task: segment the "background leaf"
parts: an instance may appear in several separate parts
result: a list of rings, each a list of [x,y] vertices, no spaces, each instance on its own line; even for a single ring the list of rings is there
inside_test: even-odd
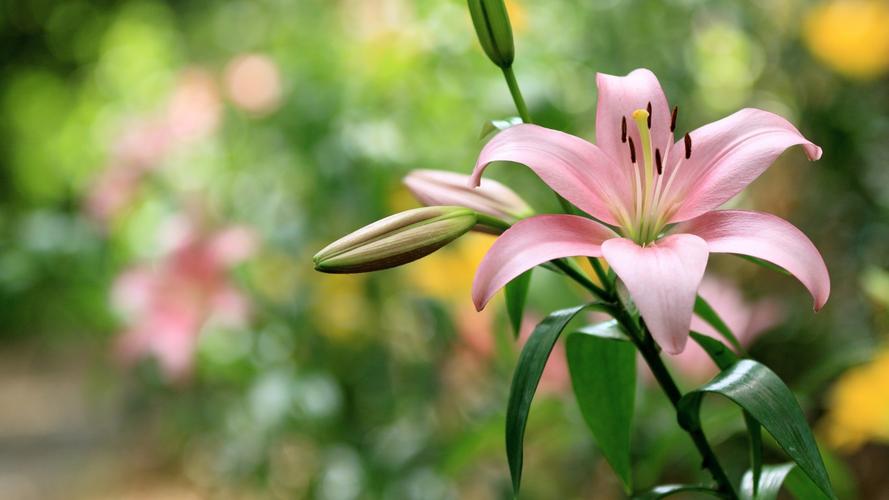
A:
[[[770,432],[775,440],[825,494],[833,498],[830,482],[817,446],[802,411],[790,389],[769,369],[755,360],[742,359],[718,375],[710,382],[702,387],[685,395],[678,403],[680,424],[686,429],[700,427],[700,406],[705,393],[718,393],[730,399],[746,411]]]
[[[754,491],[754,481],[752,471],[747,471],[742,479],[741,488],[741,495],[743,500],[776,500],[783,485],[797,500],[820,500],[828,498],[794,463],[786,463],[777,465],[770,465],[763,467],[761,476],[758,486],[758,491]]]
[[[522,323],[523,315],[533,269],[529,269],[508,283],[505,288],[505,295],[507,312],[515,337],[519,338]]]
[[[667,485],[660,485],[646,492],[633,496],[633,500],[657,500],[681,493],[693,492],[706,493],[718,498],[723,498],[716,490],[706,485],[694,485],[671,484]]]
[[[522,118],[515,116],[501,120],[490,120],[485,122],[480,130],[479,139],[483,140],[493,135],[498,132],[522,123]]]
[[[506,451],[514,492],[518,494],[521,480],[523,457],[523,438],[532,400],[549,356],[560,334],[575,315],[585,308],[595,306],[595,304],[587,304],[553,312],[537,325],[525,345],[519,357],[512,381],[506,416]]]
[[[605,323],[570,334],[566,341],[566,354],[574,392],[582,414],[603,454],[622,481],[628,493],[632,491],[630,452],[630,438],[635,399],[636,373],[636,349],[617,329],[616,322],[610,321]]]

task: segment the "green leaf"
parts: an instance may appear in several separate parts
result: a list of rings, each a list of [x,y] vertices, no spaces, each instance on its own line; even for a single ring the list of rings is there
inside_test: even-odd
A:
[[[793,463],[764,466],[759,483],[754,482],[752,471],[747,471],[742,479],[741,488],[741,499],[746,500],[776,500],[783,485],[797,500],[821,500],[827,498],[821,490]],[[758,492],[754,489],[758,483]]]
[[[694,313],[709,324],[715,329],[734,347],[737,352],[743,352],[743,348],[735,336],[713,308],[709,304],[702,296],[698,295],[695,302],[694,309]]]
[[[493,133],[498,132],[519,124],[523,123],[521,117],[515,116],[502,120],[489,120],[484,123],[480,132],[479,139],[484,139]]]
[[[688,492],[695,492],[706,493],[718,498],[722,498],[721,493],[706,485],[692,485],[670,484],[668,485],[660,485],[646,492],[632,496],[636,500],[659,500],[676,494]]]
[[[524,309],[533,270],[532,268],[512,280],[505,286],[505,293],[507,312],[515,337],[518,338],[522,323]]]
[[[739,360],[738,356],[722,343],[715,339],[697,332],[691,332],[690,335],[704,350],[711,358],[721,371],[729,368]],[[755,495],[762,464],[762,446],[761,425],[744,409],[744,417],[750,439],[750,448],[751,468],[754,480],[753,483],[754,493]]]
[[[762,437],[761,426],[749,412],[745,411],[743,414],[748,431],[748,435],[750,439],[750,452],[751,470],[753,482],[753,494],[757,494],[763,466],[762,461]]]
[[[733,254],[741,258],[763,267],[780,273],[786,275],[790,276],[790,273],[788,271],[781,267],[768,261],[747,255],[741,254]]]
[[[537,325],[525,344],[519,357],[512,381],[506,415],[506,451],[515,495],[519,492],[521,480],[523,456],[523,438],[532,400],[548,358],[560,334],[571,320],[582,310],[588,307],[602,307],[597,304],[587,304],[553,312]]]
[[[635,348],[618,329],[614,320],[569,334],[566,341],[566,353],[574,392],[582,414],[601,451],[623,483],[628,494],[632,490],[630,451],[630,438],[633,415],[636,383]]]
[[[690,335],[695,342],[699,344],[702,348],[710,357],[720,370],[724,370],[731,366],[739,360],[738,356],[723,344],[717,340],[697,332],[691,331]]]
[[[708,393],[716,393],[725,396],[746,411],[769,432],[780,446],[801,469],[829,498],[833,498],[830,482],[817,446],[801,409],[790,389],[768,368],[754,360],[742,359],[723,371],[706,385],[683,396],[677,405],[679,424],[686,429],[700,428],[700,409],[703,396]]]

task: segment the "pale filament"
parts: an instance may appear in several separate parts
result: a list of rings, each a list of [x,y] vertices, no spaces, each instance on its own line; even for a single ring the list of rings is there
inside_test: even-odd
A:
[[[636,109],[631,116],[639,133],[641,153],[641,162],[636,156],[636,151],[632,138],[625,135],[625,118],[622,122],[622,143],[626,138],[629,143],[633,172],[632,187],[634,203],[634,211],[632,221],[624,226],[627,235],[642,245],[653,242],[665,225],[673,208],[670,195],[673,183],[685,159],[681,158],[671,170],[665,183],[664,180],[664,169],[668,163],[673,147],[672,143],[663,151],[653,149],[650,131],[650,112],[644,109]],[[690,152],[690,142],[686,142],[686,158]],[[656,171],[655,160],[658,160],[661,168]]]

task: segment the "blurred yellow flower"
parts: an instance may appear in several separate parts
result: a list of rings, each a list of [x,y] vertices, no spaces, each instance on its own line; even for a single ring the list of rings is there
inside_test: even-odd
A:
[[[517,0],[506,0],[505,3],[510,20],[510,23],[514,33],[520,33],[526,30],[528,22],[528,15],[525,6]]]
[[[495,239],[491,235],[476,233],[468,233],[450,245],[406,267],[410,284],[422,294],[442,300],[469,301],[471,296],[471,289],[476,269]]]
[[[368,333],[362,330],[372,313],[365,294],[366,275],[324,275],[316,273],[312,280],[316,286],[312,298],[312,317],[316,319],[320,332],[333,339],[344,340],[353,339],[360,330],[364,336]]]
[[[813,8],[806,17],[804,22],[803,37],[810,51],[827,66],[848,77],[863,79],[873,78],[885,72],[889,66],[889,3],[881,0],[833,0]]]
[[[831,446],[842,450],[853,451],[866,442],[873,440],[889,442],[889,348],[880,353],[869,363],[850,370],[840,378],[834,387],[828,399],[829,412],[821,424],[821,434]]]

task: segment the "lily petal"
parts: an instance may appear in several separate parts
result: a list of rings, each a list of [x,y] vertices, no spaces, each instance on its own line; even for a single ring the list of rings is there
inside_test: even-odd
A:
[[[696,294],[707,264],[709,252],[706,242],[697,236],[689,234],[675,234],[666,237],[649,246],[641,247],[631,240],[622,238],[611,239],[602,243],[602,253],[609,264],[624,283],[656,341],[670,354],[677,354],[683,351],[687,342]]]
[[[604,240],[616,237],[615,233],[605,226],[586,218],[572,215],[540,215],[519,221],[506,231],[497,239],[483,259],[477,270],[473,284],[472,297],[477,310],[482,310],[493,295],[515,277],[536,266],[554,259],[575,256],[601,256],[601,244]]]
[[[669,156],[667,175],[677,168],[671,199],[681,204],[670,222],[688,220],[718,207],[740,192],[774,162],[776,158],[788,148],[795,145],[802,145],[810,160],[820,159],[822,152],[821,148],[805,138],[797,129],[784,118],[766,111],[748,108],[695,130],[690,133],[692,147],[690,158],[686,160],[683,141],[676,142]]]
[[[474,188],[469,187],[469,175],[440,170],[418,169],[410,172],[403,180],[404,184],[421,203],[428,206],[444,205],[463,206],[488,215],[510,221],[533,213],[531,207],[512,190],[499,182],[489,179],[482,179],[480,187]]]
[[[580,209],[599,219],[611,224],[618,224],[615,213],[628,207],[632,196],[629,180],[625,169],[618,168],[605,153],[596,146],[578,137],[558,131],[530,124],[521,124],[509,128],[496,135],[482,150],[473,171],[471,182],[475,186],[479,185],[483,171],[493,161],[508,161],[523,164],[532,169],[546,184]]]
[[[631,118],[633,111],[646,108],[650,102],[652,106],[651,119],[651,130],[652,148],[658,148],[664,156],[673,143],[673,134],[670,129],[671,113],[668,102],[656,76],[649,69],[637,69],[623,77],[597,73],[598,96],[596,118],[596,143],[604,151],[619,165],[630,166],[628,145],[621,141],[622,119],[626,119],[628,134],[639,148],[641,143],[638,131]]]
[[[711,252],[743,254],[765,260],[784,269],[797,278],[808,290],[813,297],[815,311],[820,310],[828,299],[830,292],[830,278],[822,256],[810,240],[798,229],[788,222],[776,216],[766,213],[750,211],[726,210],[711,212],[679,225],[677,231],[698,235],[707,242]]]

